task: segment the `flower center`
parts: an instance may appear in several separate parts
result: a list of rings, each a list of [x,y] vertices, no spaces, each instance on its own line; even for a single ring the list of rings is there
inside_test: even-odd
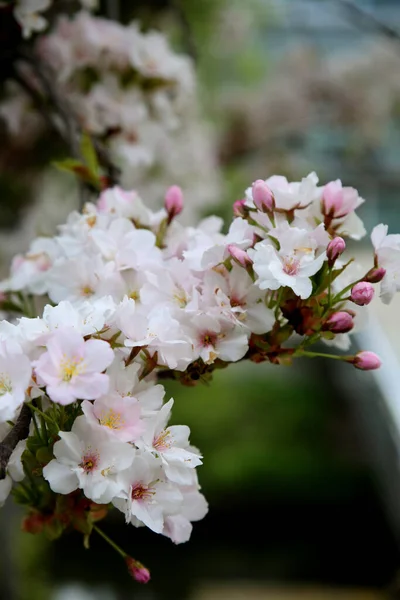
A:
[[[131,496],[132,500],[136,500],[149,501],[156,492],[149,486],[141,483],[136,483],[131,489]]]
[[[180,308],[185,308],[187,304],[187,300],[185,291],[182,288],[176,287],[174,291],[173,298],[176,302]]]
[[[89,448],[86,454],[82,457],[82,461],[79,466],[86,472],[84,473],[89,473],[97,468],[100,458],[98,451],[93,451]]]
[[[201,345],[205,347],[210,346],[215,346],[217,340],[217,336],[216,333],[212,332],[206,332],[202,334],[201,333],[200,341]]]
[[[86,286],[82,286],[81,291],[81,295],[87,297],[85,296],[90,296],[94,294],[94,290],[88,285],[84,285]]]
[[[12,391],[12,384],[10,379],[7,374],[1,373],[0,376],[0,396],[2,396],[6,394],[7,393],[11,393]]]
[[[247,307],[246,306],[246,301],[242,299],[240,299],[236,297],[231,297],[230,302],[231,307],[234,308],[238,307],[243,308]]]
[[[115,412],[115,411],[111,409],[107,412],[103,412],[99,419],[99,423],[104,426],[108,427],[111,429],[119,429],[123,426],[125,422],[120,413]]]
[[[60,375],[61,379],[65,382],[70,382],[73,377],[82,373],[84,370],[83,357],[75,357],[73,358],[64,358],[60,365]]]
[[[283,261],[283,271],[287,274],[293,276],[297,274],[299,270],[300,265],[300,261],[291,255],[290,257],[285,257]]]
[[[169,439],[171,436],[169,431],[167,430],[163,430],[159,435],[154,438],[153,443],[153,448],[154,448],[159,451],[164,451],[171,447],[173,441]]]

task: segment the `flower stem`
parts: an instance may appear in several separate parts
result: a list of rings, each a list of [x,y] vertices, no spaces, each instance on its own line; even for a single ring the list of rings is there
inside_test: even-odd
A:
[[[354,357],[350,356],[344,355],[337,355],[317,352],[302,350],[299,351],[299,352],[294,355],[301,356],[305,356],[310,358],[319,357],[332,359],[345,361],[350,359]]]
[[[93,529],[115,550],[125,559],[128,557],[128,554],[125,552],[112,540],[96,525],[93,525]]]
[[[35,406],[31,403],[27,402],[25,404],[33,411],[37,413],[44,419],[53,424],[57,425],[58,428],[58,423],[50,417]]]

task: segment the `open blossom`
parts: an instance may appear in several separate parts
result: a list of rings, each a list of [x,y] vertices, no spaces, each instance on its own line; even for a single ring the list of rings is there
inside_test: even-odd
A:
[[[234,324],[224,316],[218,317],[202,312],[196,312],[186,324],[185,330],[191,342],[193,351],[192,360],[200,358],[207,364],[212,364],[217,358],[231,362],[235,362],[241,359],[245,354],[248,349],[248,335],[243,326]]]
[[[28,357],[24,355],[18,343],[11,339],[0,342],[0,422],[4,422],[8,420],[13,420],[17,409],[24,402],[26,390],[30,382],[32,371],[31,363]]]
[[[200,492],[198,488],[197,479],[192,485],[179,487],[183,497],[183,502],[175,512],[167,515],[164,520],[164,526],[163,535],[167,536],[176,544],[184,543],[189,540],[192,530],[192,522],[200,520],[204,518],[208,511],[208,505],[206,499]]]
[[[254,285],[248,273],[234,263],[230,271],[226,270],[218,272],[213,271],[206,274],[204,281],[205,287],[203,295],[210,314],[220,314],[226,317],[234,323],[241,326],[254,333],[261,334],[271,330],[275,321],[275,317],[272,310],[265,305],[265,291],[260,290],[258,286]]]
[[[182,503],[183,497],[178,487],[162,479],[162,471],[159,463],[150,453],[137,454],[131,466],[120,473],[118,479],[122,489],[118,498],[114,499],[113,504],[120,510],[125,513],[126,521],[135,524],[137,520],[144,524],[156,533],[163,533],[165,515],[174,510]]]
[[[141,447],[158,455],[161,459],[164,471],[169,480],[182,485],[189,485],[192,481],[192,477],[188,470],[193,469],[202,464],[201,457],[189,450],[189,439],[190,431],[187,426],[167,426],[173,404],[172,398],[156,415],[147,421],[146,429],[142,437],[143,442],[138,443],[139,448]]]
[[[359,196],[357,190],[351,187],[343,187],[340,180],[336,180],[325,185],[322,191],[322,209],[324,214],[336,219],[342,218],[355,211],[363,201]]]
[[[43,468],[43,476],[49,483],[52,490],[61,494],[67,494],[79,488],[83,490],[86,496],[97,503],[109,503],[122,489],[117,476],[120,471],[128,468],[134,459],[135,449],[129,444],[111,440],[107,433],[91,426],[87,421],[85,416],[80,416],[75,421],[70,432],[59,431],[60,440],[54,444],[54,459]]]
[[[280,249],[276,247],[272,241],[266,240],[257,243],[253,249],[247,251],[253,261],[253,268],[258,277],[256,284],[263,290],[276,290],[283,286],[287,286],[293,289],[294,293],[302,298],[308,298],[312,292],[312,283],[310,277],[317,273],[326,259],[326,252],[319,250],[317,240],[314,234],[309,231],[287,226],[271,234],[280,243]]]
[[[114,392],[99,398],[92,403],[88,401],[82,402],[82,409],[89,423],[101,426],[113,438],[126,442],[132,442],[138,439],[145,429],[145,425],[141,419],[141,407],[139,401],[135,398],[129,396],[123,397]]]
[[[374,247],[377,261],[379,267],[385,269],[385,274],[381,282],[381,298],[384,303],[388,304],[392,299],[395,293],[400,290],[400,234],[388,234],[388,225],[379,224],[372,230],[371,237],[372,243]]]
[[[102,372],[110,365],[114,358],[114,353],[106,341],[91,339],[87,341],[74,329],[62,328],[53,333],[47,342],[47,349],[36,362],[35,367],[36,375],[42,380],[48,394],[53,401],[64,405],[69,404],[78,399],[95,399],[107,393],[109,384],[108,376]]]
[[[350,349],[350,333],[361,325],[374,291],[372,284],[380,281],[387,298],[399,289],[396,277],[400,271],[400,236],[387,235],[387,226],[380,225],[371,233],[376,255],[368,272],[355,262],[340,260],[347,242],[339,235],[357,237],[361,230],[350,223],[360,202],[357,191],[335,182],[318,189],[315,173],[293,184],[279,176],[254,184],[227,234],[222,233],[220,218],[208,217],[196,227],[184,227],[179,220],[181,197],[174,188],[165,208],[155,213],[145,207],[136,192],[127,192],[117,187],[103,192],[97,204],[87,204],[82,215],[74,211],[50,243],[38,242],[38,252],[19,257],[11,278],[3,284],[4,298],[19,312],[35,289],[59,304],[45,307],[42,317],[0,322],[0,424],[15,418],[24,400],[41,397],[36,408],[48,414],[30,430],[27,446],[52,491],[39,521],[52,515],[55,494],[66,494],[65,506],[85,506],[79,519],[92,519],[92,503],[113,504],[133,526],[145,526],[178,544],[189,540],[193,522],[204,517],[209,508],[198,484],[196,469],[202,464],[202,454],[189,443],[190,429],[184,425],[169,425],[173,400],[163,404],[165,390],[156,380],[170,377],[190,386],[211,376],[213,370],[245,358],[256,362],[287,363],[301,355],[318,356],[308,345],[318,340],[344,351]],[[13,482],[23,478],[28,462],[24,440],[12,455],[5,480],[0,481],[0,503],[8,496]],[[379,369],[380,359],[369,350],[337,357],[361,370]],[[137,561],[128,557],[130,573],[140,581],[147,581],[150,573]],[[81,63],[89,59],[82,46]],[[23,410],[35,410],[30,402]],[[170,68],[161,63],[153,68]],[[52,403],[67,405],[62,409]]]

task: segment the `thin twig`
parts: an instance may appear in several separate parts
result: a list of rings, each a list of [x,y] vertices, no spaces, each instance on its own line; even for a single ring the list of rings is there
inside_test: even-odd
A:
[[[371,28],[377,31],[386,37],[399,43],[400,43],[400,32],[375,17],[371,12],[364,10],[361,6],[356,4],[350,0],[337,0],[348,12],[352,13],[354,22],[358,28],[363,28],[362,21],[371,26]]]
[[[29,434],[29,428],[31,420],[31,409],[25,404],[23,404],[21,411],[14,426],[0,444],[0,479],[4,479],[6,475],[6,469],[11,455],[19,442],[27,438]]]

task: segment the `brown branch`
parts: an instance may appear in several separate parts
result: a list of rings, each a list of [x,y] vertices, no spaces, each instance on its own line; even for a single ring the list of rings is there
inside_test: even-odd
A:
[[[6,474],[6,469],[11,455],[19,442],[27,438],[29,434],[29,428],[31,420],[31,409],[25,404],[23,404],[16,423],[4,439],[0,444],[0,480],[5,478]]]

